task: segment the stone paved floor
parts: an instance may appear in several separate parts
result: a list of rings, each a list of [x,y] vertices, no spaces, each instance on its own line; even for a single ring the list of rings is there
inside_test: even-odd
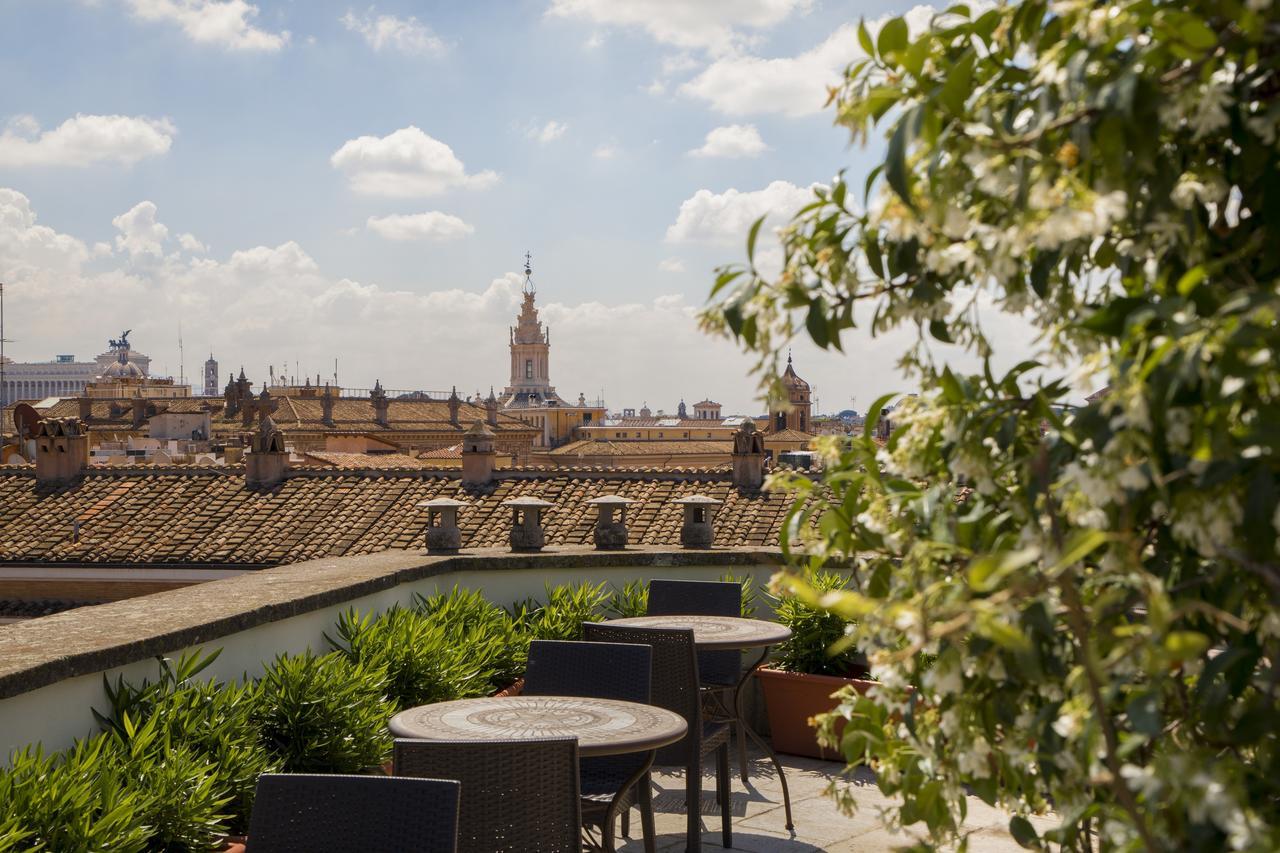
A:
[[[910,835],[889,833],[878,816],[876,807],[889,802],[875,787],[870,772],[858,777],[866,783],[857,799],[860,809],[854,818],[844,817],[822,791],[842,765],[794,756],[781,756],[791,793],[795,832],[786,831],[780,786],[772,766],[761,754],[751,755],[750,785],[744,785],[736,773],[733,779],[733,849],[755,853],[809,853],[816,850],[843,853],[885,851],[911,843]],[[657,849],[661,851],[684,851],[685,818],[683,774],[664,772],[654,772]],[[1012,853],[1021,849],[1007,833],[1008,816],[971,796],[966,826],[975,831],[969,842],[972,853]],[[713,799],[714,776],[703,776],[703,849],[721,851],[720,816]],[[631,839],[618,838],[620,853],[642,852],[638,812],[632,811]]]

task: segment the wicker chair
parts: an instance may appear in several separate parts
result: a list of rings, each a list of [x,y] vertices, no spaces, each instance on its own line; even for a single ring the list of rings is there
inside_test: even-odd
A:
[[[692,614],[737,617],[741,617],[742,586],[735,582],[654,579],[650,582],[647,614],[652,615],[675,615]],[[698,652],[698,661],[700,682],[705,690],[718,694],[716,703],[720,709],[730,709],[737,715],[733,695],[742,673],[742,652],[735,650]],[[735,731],[740,773],[745,784],[748,780],[748,769],[745,731],[735,720],[730,726]]]
[[[360,852],[374,850],[413,850],[425,853],[454,853],[458,820],[459,782],[434,779],[399,779],[376,776],[285,774],[264,774],[259,778],[246,848],[247,853],[311,853],[316,850]]]
[[[477,741],[439,741],[396,739],[393,764],[395,775],[457,779],[461,784],[458,830],[458,853],[580,853],[582,848],[577,739],[573,738]]]
[[[579,696],[649,703],[652,649],[646,645],[535,640],[530,645],[523,695]],[[609,757],[581,759],[580,769],[584,826],[599,828],[603,850],[614,852],[614,823],[618,815],[622,817],[623,836],[629,834],[629,810],[633,803],[639,803],[646,850],[653,850],[652,788],[649,778],[650,757],[643,752]]]
[[[653,647],[651,703],[679,714],[687,720],[689,734],[679,741],[659,750],[654,763],[663,766],[679,765],[685,767],[687,819],[687,850],[693,853],[701,849],[700,815],[702,759],[713,751],[717,756],[716,785],[722,820],[722,847],[732,848],[729,755],[729,727],[722,723],[703,723],[697,659],[692,629],[672,630],[585,623],[584,637],[587,641],[647,644]]]

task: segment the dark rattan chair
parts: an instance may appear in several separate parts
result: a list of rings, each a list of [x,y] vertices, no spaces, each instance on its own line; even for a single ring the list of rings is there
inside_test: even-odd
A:
[[[578,696],[647,703],[651,701],[650,687],[652,650],[648,645],[534,640],[530,645],[523,695]],[[614,825],[618,816],[622,816],[623,834],[628,835],[630,806],[635,803],[640,807],[646,850],[653,850],[653,819],[651,789],[648,772],[652,760],[648,752],[580,760],[580,772],[584,826],[599,828],[603,850],[614,851]]]
[[[670,630],[585,623],[584,638],[589,641],[644,644],[653,646],[651,703],[679,714],[687,721],[689,734],[679,741],[659,750],[654,763],[663,766],[677,765],[686,768],[687,850],[693,853],[701,849],[700,815],[702,759],[713,751],[717,755],[716,785],[722,820],[722,847],[732,848],[729,758],[729,727],[723,723],[707,723],[703,722],[696,649],[692,629]]]
[[[677,615],[692,614],[737,617],[742,615],[742,586],[737,582],[655,579],[650,582],[647,614],[652,615]],[[733,693],[742,674],[742,653],[736,650],[698,652],[700,682],[705,689],[718,693],[718,707],[726,709],[734,708]],[[748,769],[745,732],[735,721],[730,727],[735,730],[740,772],[744,783],[748,781]]]
[[[246,848],[249,853],[311,853],[318,850],[353,853],[377,850],[412,850],[427,853],[454,853],[458,822],[459,782],[434,779],[401,779],[376,776],[285,774],[263,774],[258,781]]]
[[[461,783],[458,829],[458,853],[581,853],[581,819],[577,739],[571,738],[479,741],[439,741],[396,739],[393,766],[395,775],[455,779]]]

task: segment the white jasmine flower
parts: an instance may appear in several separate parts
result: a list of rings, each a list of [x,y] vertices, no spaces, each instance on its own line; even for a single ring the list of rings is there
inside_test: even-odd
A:
[[[957,757],[957,766],[961,773],[972,778],[979,779],[987,778],[991,771],[989,760],[991,749],[985,738],[979,736],[970,744],[966,747],[961,747]]]

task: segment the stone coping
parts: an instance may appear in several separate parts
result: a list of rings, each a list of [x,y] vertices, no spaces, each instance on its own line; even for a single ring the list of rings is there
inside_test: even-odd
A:
[[[732,567],[778,566],[782,560],[779,548],[729,548],[693,550],[638,546],[606,553],[582,546],[550,547],[539,553],[514,553],[500,549],[477,549],[441,556],[401,550],[305,561],[131,599],[86,607],[0,627],[0,700],[64,680],[103,671],[189,647],[215,643],[222,637],[380,592],[402,584],[455,572],[499,572],[504,570],[703,566]]]

